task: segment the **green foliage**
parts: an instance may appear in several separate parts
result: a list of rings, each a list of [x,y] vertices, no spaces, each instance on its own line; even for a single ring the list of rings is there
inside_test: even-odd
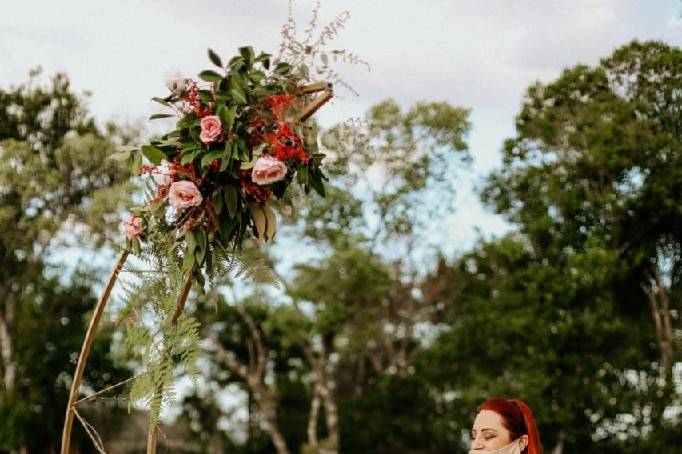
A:
[[[98,247],[115,232],[118,220],[109,215],[123,207],[131,186],[124,168],[116,162],[104,159],[115,151],[115,145],[96,130],[93,119],[88,117],[80,98],[70,91],[68,78],[62,74],[54,75],[51,87],[41,87],[35,79],[40,72],[36,71],[29,82],[7,91],[0,90],[0,153],[1,159],[0,170],[4,189],[0,197],[0,222],[6,227],[2,242],[4,248],[23,251],[30,254],[34,247],[42,248],[53,238],[67,220],[88,220],[83,226],[89,229],[89,237]],[[68,234],[60,236],[71,240]]]
[[[419,376],[400,377],[395,375],[387,375],[379,377],[363,391],[363,395],[343,398],[340,403],[340,416],[342,420],[340,452],[348,453],[361,452],[370,452],[380,454],[437,453],[460,452],[454,449],[460,442],[459,434],[452,432],[447,416],[443,414],[427,383]]]
[[[4,452],[26,447],[29,452],[40,452],[51,449],[58,449],[61,437],[65,406],[68,399],[70,380],[85,333],[86,325],[96,301],[92,288],[96,281],[90,272],[76,272],[66,282],[62,282],[56,277],[46,277],[62,270],[56,268],[33,274],[30,283],[30,289],[22,295],[13,333],[17,333],[14,345],[20,377],[13,395],[3,397],[0,404],[0,451]],[[127,378],[131,372],[113,361],[111,349],[111,326],[104,324],[92,347],[89,364],[84,376],[84,390],[98,390]],[[90,446],[87,437],[78,427],[74,432],[74,444],[80,446]],[[109,425],[115,428],[120,421],[112,409]]]
[[[73,92],[67,75],[57,74],[44,83],[39,68],[31,73],[28,81],[15,87],[0,88],[0,221],[3,233],[0,244],[0,322],[6,330],[1,337],[3,386],[1,392],[0,449],[40,452],[57,448],[61,432],[70,378],[85,332],[87,313],[95,303],[90,290],[94,283],[92,276],[76,274],[71,279],[61,270],[52,270],[45,266],[45,259],[61,245],[100,246],[117,235],[118,217],[114,213],[125,205],[131,185],[124,167],[105,159],[107,155],[114,152],[116,145],[137,136],[136,130],[108,126],[105,132],[99,131],[86,109],[83,97]],[[104,328],[92,347],[89,367],[84,378],[86,389],[99,389],[119,380],[126,372],[113,365],[109,357],[110,331]],[[47,277],[62,274],[62,279]],[[84,435],[76,430],[75,437]]]
[[[155,428],[162,410],[174,401],[173,381],[175,364],[194,379],[198,376],[197,360],[200,340],[198,322],[185,314],[175,315],[178,300],[183,291],[188,274],[183,272],[180,260],[168,250],[170,243],[160,238],[157,243],[150,243],[141,256],[148,266],[142,270],[127,269],[138,278],[134,281],[128,280],[125,284],[125,299],[126,305],[121,315],[125,328],[125,344],[129,352],[143,367],[144,375],[135,380],[130,392],[130,403],[142,402],[150,408],[150,425]]]
[[[458,276],[466,282],[452,332],[444,336],[434,350],[467,367],[443,370],[443,382],[458,383],[462,379],[472,393],[461,397],[465,407],[491,393],[526,396],[539,416],[543,437],[550,446],[562,439],[567,451],[594,452],[622,452],[650,446],[671,422],[663,412],[680,404],[662,372],[650,303],[644,291],[650,286],[652,269],[665,273],[666,284],[655,287],[673,299],[679,298],[682,207],[677,196],[682,191],[682,118],[679,113],[682,63],[682,52],[661,42],[634,42],[620,48],[594,68],[582,65],[566,69],[557,80],[547,84],[537,83],[529,88],[516,122],[517,135],[506,142],[503,152],[504,167],[490,176],[482,198],[519,227],[522,237],[484,244],[460,260]],[[673,332],[679,329],[679,318],[672,312]],[[678,334],[673,340],[676,353],[680,346]],[[482,358],[473,366],[465,358]],[[488,363],[496,369],[480,368]]]
[[[459,259],[453,268],[443,267],[425,284],[441,292],[430,296],[438,300],[454,296],[457,301],[450,315],[451,326],[419,360],[419,372],[444,395],[450,394],[454,397],[448,404],[450,414],[464,429],[470,423],[473,409],[484,399],[499,396],[518,396],[530,403],[539,421],[542,437],[546,447],[554,446],[561,436],[567,449],[601,453],[605,443],[593,443],[593,434],[604,431],[614,438],[641,433],[646,422],[640,413],[627,424],[620,422],[620,414],[637,414],[640,401],[651,398],[656,374],[651,362],[656,356],[649,343],[652,335],[647,319],[624,321],[609,285],[612,273],[619,268],[618,259],[609,250],[593,245],[591,251],[573,256],[567,264],[551,263],[536,254],[523,239],[509,235],[497,241],[482,244]],[[631,375],[635,369],[642,374],[635,380]]]

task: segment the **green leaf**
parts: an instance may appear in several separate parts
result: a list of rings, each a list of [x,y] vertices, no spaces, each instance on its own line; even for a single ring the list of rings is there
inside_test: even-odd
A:
[[[131,155],[131,153],[135,150],[137,150],[135,148],[131,149],[122,149],[123,147],[120,148],[118,152],[112,154],[107,157],[107,159],[109,159],[122,162],[127,160]]]
[[[203,80],[209,82],[217,82],[219,81],[224,77],[215,71],[211,70],[205,70],[200,73],[199,72],[199,77]]]
[[[252,149],[252,154],[255,156],[260,156],[263,154],[263,150],[267,148],[269,144],[267,143],[262,143]]]
[[[165,153],[158,148],[154,146],[150,145],[144,145],[141,149],[142,154],[151,162],[156,165],[161,164],[161,161],[167,157]]]
[[[160,119],[172,117],[178,116],[174,114],[154,114],[149,117],[149,120]]]
[[[225,142],[224,152],[225,157],[222,159],[221,164],[220,170],[221,172],[226,170],[229,165],[232,158],[233,152],[232,153],[233,148],[233,144],[229,142]]]
[[[216,214],[220,214],[224,205],[224,198],[222,193],[220,192],[215,192],[212,197],[214,208],[216,212]]]
[[[325,197],[325,193],[324,186],[322,180],[322,175],[320,171],[315,169],[308,175],[310,176],[309,181],[310,184],[321,197]]]
[[[309,80],[310,80],[310,74],[308,66],[304,64],[301,64],[299,68],[300,72],[304,79]]]
[[[229,108],[222,106],[218,109],[218,114],[222,122],[223,130],[225,133],[229,133],[232,129],[237,110],[236,105]]]
[[[291,68],[289,64],[285,62],[281,62],[276,65],[275,72],[278,74],[283,75],[287,75],[289,72]]]
[[[297,174],[297,181],[301,184],[306,184],[308,181],[308,174],[307,169],[306,167],[302,167],[298,169]]]
[[[192,230],[185,232],[185,240],[187,245],[186,247],[186,251],[190,253],[190,254],[193,253],[196,247],[196,239],[194,234]]]
[[[252,202],[249,206],[251,217],[256,228],[257,236],[258,239],[262,239],[266,238],[266,230],[267,222],[265,214],[263,209],[261,205]]]
[[[266,53],[262,53],[253,61],[256,62],[260,62],[266,70],[268,70],[270,66],[270,59],[271,55]]]
[[[201,228],[196,231],[197,241],[197,245],[196,254],[197,262],[201,264],[203,261],[205,254],[207,250],[207,237],[205,231]]]
[[[244,66],[245,62],[244,58],[240,56],[237,56],[232,58],[228,64],[231,70],[238,71]]]
[[[131,172],[135,174],[138,171],[142,164],[142,154],[137,152],[133,152],[130,157],[129,159],[128,166]]]
[[[215,98],[216,102],[223,103],[224,103],[230,100],[230,98],[228,94],[221,91],[217,91],[215,94]]]
[[[247,67],[249,67],[249,68],[253,65],[255,57],[253,49],[251,46],[249,46],[239,48],[240,53],[244,59]]]
[[[240,137],[239,137],[236,142],[238,147],[239,155],[239,160],[242,161],[250,161],[251,159],[249,152],[249,151],[244,140]]]
[[[217,149],[219,150],[214,150],[208,153],[202,157],[201,162],[201,167],[205,167],[209,166],[212,162],[224,156],[224,150],[222,149]]]
[[[150,99],[162,105],[170,108],[171,107],[172,107],[170,103],[161,98],[157,97],[153,97]]]
[[[222,61],[218,54],[212,50],[213,49],[208,48],[208,56],[211,62],[222,69],[222,65],[223,67]]]
[[[195,257],[193,252],[188,252],[190,251],[185,250],[182,267],[183,274],[189,272],[192,268],[195,262]]]
[[[233,87],[230,91],[230,93],[235,101],[241,104],[246,104],[247,100],[245,95],[242,89],[235,87]]]
[[[258,160],[258,156],[254,155],[252,159],[250,161],[242,162],[240,164],[240,169],[242,170],[246,170],[250,169],[254,167],[257,160]]]
[[[236,188],[232,186],[227,186],[224,191],[225,197],[225,201],[227,205],[230,217],[235,217],[237,210],[238,196]]]
[[[213,97],[212,93],[208,90],[199,90],[198,94],[201,101],[207,104],[213,101]],[[200,123],[200,118],[199,121]]]
[[[227,244],[232,236],[238,223],[233,219],[232,219],[227,222],[222,222],[220,226],[220,236],[223,241]]]
[[[272,240],[276,232],[277,226],[277,220],[275,212],[267,205],[264,205],[262,208],[265,215],[266,221],[266,227],[265,236],[267,240]]]
[[[187,152],[182,156],[181,163],[183,165],[185,165],[194,160],[196,156],[199,152],[199,150],[196,150],[191,152]]]

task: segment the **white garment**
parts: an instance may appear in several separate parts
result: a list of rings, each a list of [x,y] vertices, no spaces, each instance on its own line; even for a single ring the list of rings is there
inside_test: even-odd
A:
[[[520,438],[517,439],[505,446],[499,449],[492,451],[469,450],[469,454],[521,454],[522,449],[521,446]]]

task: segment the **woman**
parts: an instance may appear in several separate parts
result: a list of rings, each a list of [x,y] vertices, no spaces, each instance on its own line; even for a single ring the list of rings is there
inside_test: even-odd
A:
[[[542,448],[534,417],[530,408],[524,402],[514,399],[498,399],[487,400],[477,408],[477,413],[472,430],[472,441],[470,454],[542,454]]]

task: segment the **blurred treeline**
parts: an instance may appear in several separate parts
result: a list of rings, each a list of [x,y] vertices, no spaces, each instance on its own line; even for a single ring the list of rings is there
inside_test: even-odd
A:
[[[596,65],[568,67],[553,83],[530,85],[516,118],[516,134],[501,144],[502,166],[481,180],[481,201],[511,224],[508,235],[481,241],[455,257],[445,255],[458,230],[451,222],[462,174],[470,171],[469,110],[443,102],[421,102],[405,108],[390,100],[372,106],[362,122],[343,125],[325,134],[330,181],[327,197],[280,209],[281,228],[274,246],[261,247],[283,283],[278,291],[233,277],[204,295],[195,295],[190,310],[200,319],[206,340],[200,380],[179,403],[180,415],[159,439],[160,452],[247,453],[465,453],[475,406],[488,397],[513,396],[529,402],[537,417],[547,453],[675,453],[682,444],[681,289],[682,259],[682,50],[659,42],[631,42]],[[0,89],[0,369],[3,379],[0,397],[0,452],[57,453],[68,387],[102,274],[77,264],[62,265],[64,247],[99,250],[104,258],[122,241],[117,225],[136,190],[126,170],[107,158],[120,145],[142,140],[139,128],[109,124],[99,128],[63,74],[45,83],[36,71],[24,85]],[[86,372],[86,389],[99,389],[135,374],[135,365],[126,359],[112,314],[109,325],[99,335]],[[128,416],[124,393],[92,402],[86,412],[114,452],[142,452],[146,442],[122,444],[139,415]],[[73,440],[78,452],[95,452],[78,425]]]

